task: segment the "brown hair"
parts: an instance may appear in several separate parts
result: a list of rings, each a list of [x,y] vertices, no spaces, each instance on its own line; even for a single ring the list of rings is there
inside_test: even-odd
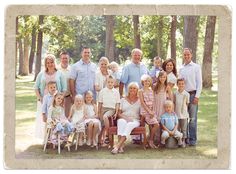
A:
[[[167,63],[171,62],[173,64],[173,68],[172,72],[173,72],[175,76],[177,76],[177,72],[175,60],[171,58],[167,59],[163,62],[162,67],[163,70],[166,71],[166,67]]]
[[[60,106],[63,107],[64,105],[64,97],[63,93],[58,92],[54,94],[54,96],[52,106],[55,107],[56,103],[56,97],[58,96],[62,96],[63,98],[62,102]]]
[[[178,83],[178,82],[183,81],[185,80],[183,78],[179,78],[178,80],[177,78],[177,85]]]
[[[165,75],[166,75],[166,81],[164,83],[166,89],[167,85],[167,76],[166,72],[162,70],[161,72],[160,70],[158,77],[157,76],[157,81],[153,88],[153,91],[157,94],[160,92],[161,88],[161,84],[159,79],[161,79],[159,78]]]

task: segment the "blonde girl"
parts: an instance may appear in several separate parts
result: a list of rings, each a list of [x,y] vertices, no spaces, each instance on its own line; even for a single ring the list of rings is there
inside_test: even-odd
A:
[[[151,148],[157,148],[157,147],[154,143],[154,136],[156,132],[159,125],[159,124],[155,116],[154,109],[154,94],[152,88],[152,80],[151,76],[145,74],[141,76],[141,83],[143,87],[143,88],[139,90],[139,97],[141,104],[140,114],[144,117],[147,124],[149,125],[150,135],[148,143]]]
[[[72,131],[72,126],[69,122],[65,116],[65,113],[63,105],[64,105],[64,96],[63,94],[58,92],[59,93],[56,93],[53,99],[52,104],[49,108],[47,122],[48,127],[50,127],[52,128],[52,132],[50,136],[51,141],[53,145],[53,147],[54,149],[56,144],[57,146],[57,138],[58,134],[60,134],[63,141],[64,141],[67,139],[67,135]]]
[[[101,130],[101,123],[98,117],[98,111],[97,106],[93,100],[93,94],[91,91],[87,91],[84,96],[85,98],[85,123],[87,126],[87,145],[93,147],[97,147],[98,143],[98,136]]]
[[[68,119],[70,119],[74,129],[73,128],[73,132],[75,132],[79,134],[79,140],[78,145],[81,146],[83,145],[83,138],[85,134],[85,121],[84,123],[85,117],[85,107],[83,97],[83,96],[79,94],[75,96],[74,104],[72,105]],[[68,138],[71,140],[69,141],[73,141],[73,138]],[[73,142],[70,142],[68,143],[72,143]],[[73,136],[73,134],[70,135]]]

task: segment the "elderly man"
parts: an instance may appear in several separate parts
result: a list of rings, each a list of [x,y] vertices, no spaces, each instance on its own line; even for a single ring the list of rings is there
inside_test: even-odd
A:
[[[131,51],[131,63],[123,67],[122,71],[119,88],[120,95],[122,98],[123,93],[123,89],[125,85],[125,92],[127,95],[128,91],[128,85],[132,82],[137,82],[139,86],[140,89],[141,85],[141,76],[144,74],[148,74],[148,70],[146,66],[141,62],[142,55],[143,53],[140,49],[136,48]],[[139,136],[132,136],[134,145],[135,144],[138,144],[142,141],[139,140]]]
[[[95,86],[95,73],[97,69],[97,67],[95,63],[91,62],[90,58],[91,52],[90,48],[88,47],[84,47],[82,50],[81,54],[82,58],[79,61],[72,65],[70,73],[70,88],[72,96],[72,100],[74,101],[74,98],[76,94],[79,94],[84,95],[85,92],[89,90],[93,92],[93,96],[95,100],[96,95],[95,90],[94,84]]]
[[[119,90],[121,97],[123,94],[123,89],[125,85],[125,91],[127,94],[127,88],[129,83],[132,82],[136,82],[140,85],[138,86],[141,87],[141,76],[144,74],[148,74],[148,70],[146,66],[141,62],[142,54],[143,54],[141,50],[137,48],[136,48],[132,50],[131,55],[131,63],[125,66],[124,67],[122,71],[120,82]]]
[[[65,93],[65,116],[68,117],[69,115],[70,109],[72,102],[72,100],[70,90],[69,83],[70,69],[69,60],[70,58],[68,53],[64,51],[63,50],[60,54],[60,63],[57,68],[61,71],[65,78],[66,78],[67,90]]]
[[[201,69],[200,65],[196,64],[197,63],[192,62],[192,50],[188,48],[184,48],[183,55],[184,59],[184,63],[182,67],[180,69],[179,74],[180,78],[183,78],[185,82],[185,89],[190,95],[190,103],[188,107],[189,117],[190,121],[189,119],[188,141],[187,143],[192,146],[195,146],[197,142],[197,117],[198,107],[198,103],[202,88],[202,76]]]

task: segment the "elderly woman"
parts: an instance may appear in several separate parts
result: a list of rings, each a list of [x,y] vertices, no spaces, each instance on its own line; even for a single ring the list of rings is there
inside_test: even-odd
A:
[[[172,89],[176,83],[177,81],[177,73],[175,60],[171,58],[167,59],[163,62],[162,67],[162,68],[167,74],[167,82],[168,86],[172,87],[170,88]]]
[[[47,54],[44,59],[44,62],[45,70],[41,71],[37,76],[35,86],[35,91],[37,98],[37,110],[36,127],[35,137],[39,138],[43,139],[44,135],[45,127],[45,122],[43,122],[42,115],[42,106],[43,98],[48,92],[47,86],[48,82],[53,81],[55,81],[57,86],[57,90],[60,92],[65,92],[67,88],[66,84],[66,80],[64,76],[61,71],[57,71],[56,66],[56,60],[55,56],[51,54]]]
[[[141,105],[137,94],[138,94],[139,87],[138,83],[134,82],[131,82],[128,86],[128,93],[126,97],[121,99],[120,109],[118,115],[117,128],[118,126],[118,142],[114,147],[111,152],[111,153],[115,154],[119,153],[123,153],[124,151],[123,149],[125,141],[127,140],[127,136],[131,134],[131,131],[135,128],[140,126],[140,109]]]
[[[101,57],[99,61],[99,68],[96,73],[95,80],[95,89],[97,93],[97,100],[98,98],[99,93],[105,86],[106,88],[106,78],[113,73],[112,72],[112,71],[108,69],[109,63],[109,61],[107,57]]]

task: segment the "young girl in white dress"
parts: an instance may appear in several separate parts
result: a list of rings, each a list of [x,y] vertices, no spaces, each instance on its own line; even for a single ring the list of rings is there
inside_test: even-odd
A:
[[[98,143],[98,136],[101,130],[101,123],[98,117],[98,113],[97,106],[93,101],[93,94],[91,91],[87,91],[85,94],[85,122],[87,126],[87,145],[93,147],[97,147]]]
[[[66,141],[67,139],[68,134],[72,131],[72,126],[65,116],[65,113],[63,105],[64,105],[64,98],[63,94],[58,92],[59,93],[56,93],[53,99],[52,104],[49,108],[47,122],[48,127],[52,128],[52,131],[50,137],[51,143],[53,144],[53,148],[55,148],[56,147],[54,146],[58,144],[57,140],[58,142],[57,136],[60,134],[62,141]]]
[[[83,96],[79,94],[75,96],[74,104],[72,105],[70,113],[68,119],[72,121],[71,122],[73,126],[73,133],[69,136],[72,136],[74,132],[78,133],[79,135],[78,145],[81,146],[82,146],[84,141],[83,140],[85,133],[85,121],[84,123],[85,117],[85,107],[83,97]],[[70,137],[68,140],[69,141],[71,141]],[[71,144],[66,144],[69,145],[73,145]],[[71,143],[73,142],[69,142],[67,143]]]

